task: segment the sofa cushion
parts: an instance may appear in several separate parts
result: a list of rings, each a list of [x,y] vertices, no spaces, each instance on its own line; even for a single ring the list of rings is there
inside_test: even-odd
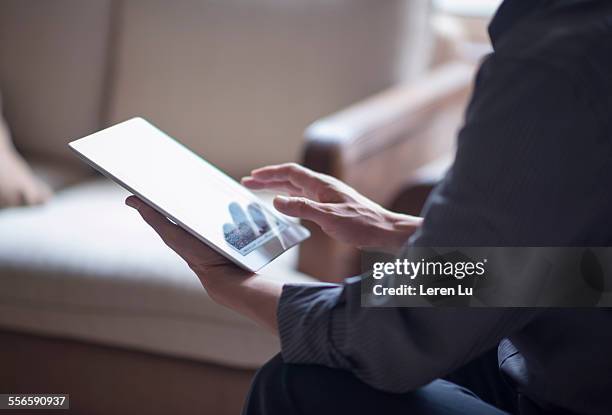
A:
[[[36,177],[56,192],[57,191],[87,180],[90,180],[96,177],[93,169],[83,169],[83,162],[80,166],[76,166],[71,163],[63,163],[59,161],[43,157],[29,157],[27,161],[30,168]]]
[[[45,183],[40,181],[32,172],[27,164],[17,152],[13,146],[8,127],[5,122],[1,114],[1,101],[0,103],[0,208],[8,206],[16,206],[36,204],[46,201],[51,196],[51,190]]]
[[[0,210],[0,326],[11,329],[90,341],[247,368],[256,367],[278,351],[279,345],[274,337],[244,318],[212,302],[207,296],[198,279],[184,263],[162,243],[154,232],[123,202],[127,193],[114,184],[101,179],[60,191],[53,200],[45,206]],[[290,281],[309,281],[307,277],[292,270],[297,251],[291,250],[261,271],[267,277]]]
[[[16,145],[27,159],[30,155],[53,157],[83,169],[84,165],[68,151],[66,143],[72,139],[79,138],[100,128],[106,93],[108,46],[112,9],[110,0],[83,1],[79,0],[1,0],[0,7],[0,87],[4,92],[5,116],[11,126]]]

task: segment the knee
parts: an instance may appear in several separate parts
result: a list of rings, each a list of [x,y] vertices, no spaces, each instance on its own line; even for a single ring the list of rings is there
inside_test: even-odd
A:
[[[349,376],[346,372],[331,369],[319,366],[286,364],[279,353],[267,363],[254,376],[243,410],[243,415],[272,415],[279,414],[288,415],[297,413],[304,414],[321,414],[328,412],[324,409],[336,400],[338,391],[344,390],[342,376]]]
[[[362,383],[349,372],[315,365],[293,364],[286,364],[279,354],[262,367],[255,375],[243,411],[243,415],[310,414],[320,415],[330,413],[359,412],[365,408],[372,413],[376,413],[379,400],[374,398],[379,392]]]
[[[256,373],[252,381],[251,389],[256,389],[269,390],[279,384],[283,369],[284,363],[281,355],[277,354],[260,368]]]
[[[284,364],[281,356],[279,353],[269,361],[256,372],[247,395],[243,410],[243,415],[257,415],[283,413],[290,413],[286,406],[287,404],[283,396],[283,370]]]

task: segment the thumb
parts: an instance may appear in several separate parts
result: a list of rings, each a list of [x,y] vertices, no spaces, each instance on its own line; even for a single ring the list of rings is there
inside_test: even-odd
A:
[[[286,215],[293,217],[310,220],[319,223],[325,220],[327,214],[322,204],[303,197],[293,197],[277,196],[274,200],[274,207],[280,212]]]

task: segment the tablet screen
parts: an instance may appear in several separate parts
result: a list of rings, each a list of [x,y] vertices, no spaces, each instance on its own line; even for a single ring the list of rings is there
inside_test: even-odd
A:
[[[70,143],[71,147],[91,165],[138,196],[179,225],[224,255],[243,267],[255,271],[286,250],[308,237],[307,230],[270,209],[249,190],[142,118],[135,118]]]

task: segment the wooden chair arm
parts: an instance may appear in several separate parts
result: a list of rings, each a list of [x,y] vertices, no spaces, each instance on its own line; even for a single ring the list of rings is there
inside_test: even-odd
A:
[[[420,168],[435,160],[452,157],[456,132],[461,122],[466,101],[471,89],[474,66],[457,62],[441,65],[416,81],[390,89],[313,123],[305,132],[304,166],[339,178],[382,205],[389,207],[406,184],[414,180]],[[359,272],[359,257],[357,251],[350,247],[331,240],[314,225],[306,223],[314,235],[301,246],[299,269],[315,277],[333,280]]]
[[[317,121],[307,128],[305,135],[304,164],[313,169],[333,175],[348,182],[359,190],[383,203],[388,202],[397,188],[391,188],[389,181],[391,177],[401,183],[408,180],[411,171],[450,151],[454,142],[454,131],[458,127],[466,99],[470,91],[474,68],[470,65],[459,63],[450,63],[433,70],[422,78],[408,84],[398,86],[367,99],[339,112]],[[384,180],[380,181],[368,171],[371,180],[358,180],[357,170],[363,170],[364,162],[375,166],[384,172]],[[410,152],[401,152],[390,160],[388,156],[391,149],[395,152],[405,144],[413,147]]]

